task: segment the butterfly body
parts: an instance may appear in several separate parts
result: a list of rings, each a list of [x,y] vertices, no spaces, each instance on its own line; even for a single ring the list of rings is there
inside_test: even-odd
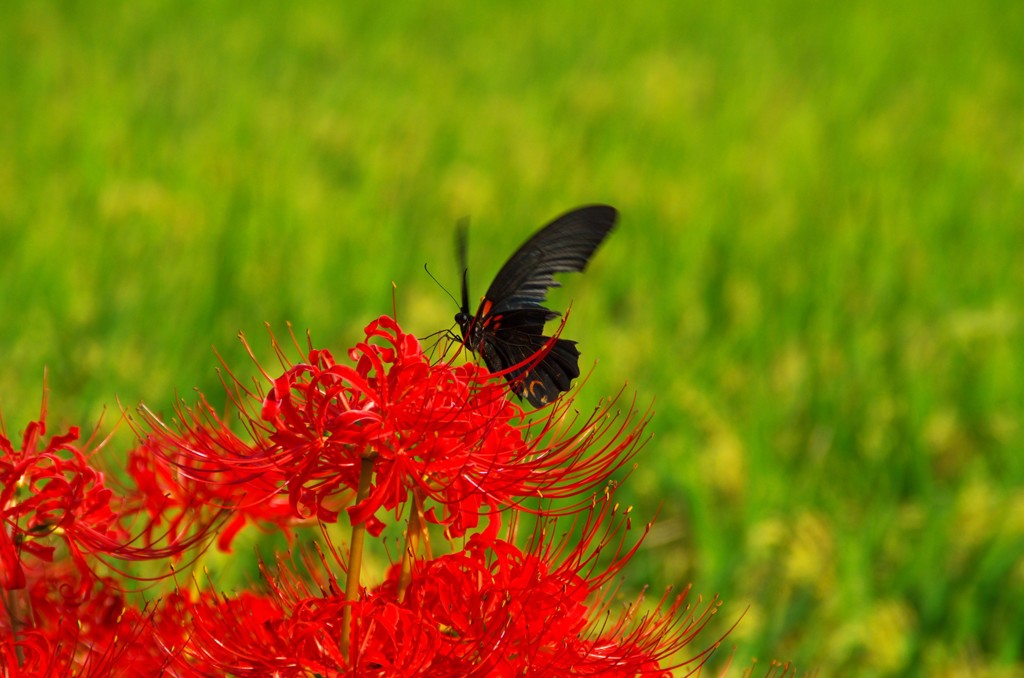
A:
[[[490,371],[498,372],[521,366],[505,374],[513,391],[536,407],[543,406],[571,387],[572,380],[579,376],[578,361],[580,354],[574,341],[544,335],[545,323],[562,315],[544,306],[549,288],[560,286],[552,275],[564,272],[582,272],[595,251],[615,224],[618,211],[607,205],[589,205],[563,214],[541,229],[517,250],[499,271],[488,289],[475,314],[470,313],[469,304],[465,230],[460,230],[458,244],[460,261],[463,271],[461,308],[455,319],[461,330],[464,345],[481,356]]]

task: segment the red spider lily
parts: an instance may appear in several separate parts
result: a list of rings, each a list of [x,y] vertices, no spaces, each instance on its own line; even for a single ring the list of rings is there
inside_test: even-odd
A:
[[[300,364],[285,361],[285,373],[273,379],[265,397],[238,385],[233,397],[255,442],[242,442],[204,402],[194,410],[180,409],[176,432],[145,411],[150,431],[142,448],[154,452],[188,481],[188,496],[195,496],[200,484],[220,485],[222,489],[204,491],[218,497],[221,506],[237,502],[249,520],[284,524],[311,517],[332,523],[358,487],[363,460],[373,461],[373,480],[365,497],[348,509],[353,524],[363,524],[376,536],[384,526],[376,515],[378,509],[397,510],[413,496],[425,521],[445,525],[449,537],[458,537],[477,525],[483,510],[516,506],[531,497],[561,498],[583,494],[629,460],[642,443],[646,417],[615,419],[608,405],[580,424],[567,415],[570,400],[551,409],[545,418],[530,422],[518,405],[510,401],[505,384],[475,365],[430,364],[415,337],[402,331],[393,319],[383,316],[366,327],[366,339],[348,353],[354,365],[339,364],[329,351],[309,348]],[[283,514],[278,492],[287,494],[292,515]],[[422,507],[428,498],[442,509]]]
[[[613,502],[610,478],[643,445],[647,415],[613,413],[614,400],[584,418],[574,413],[570,396],[531,414],[510,399],[505,381],[474,365],[430,363],[417,341],[386,316],[375,321],[341,364],[326,350],[309,347],[292,363],[275,343],[284,370],[251,392],[233,377],[227,390],[240,415],[235,425],[225,420],[202,397],[195,407],[178,406],[176,423],[168,425],[143,408],[140,445],[128,454],[128,472],[137,487],[119,500],[92,466],[89,445],[77,445],[78,429],[45,441],[45,414],[27,429],[20,449],[0,437],[4,529],[0,537],[7,616],[0,620],[0,670],[4,675],[373,676],[667,675],[673,668],[699,669],[716,646],[692,649],[718,604],[694,611],[687,603],[688,588],[641,614],[643,596],[623,604],[616,581],[642,541],[629,539],[630,516]],[[278,555],[276,574],[262,566],[266,589],[224,596],[212,590],[180,590],[141,610],[127,603],[118,580],[96,574],[109,558],[134,559],[200,554],[216,533],[224,550],[247,523],[288,530],[299,521],[318,522],[327,541],[306,559],[301,577]],[[405,544],[381,584],[364,588],[360,577],[364,535],[379,536],[387,511],[399,519],[407,504]],[[336,522],[345,507],[352,530],[345,554],[330,539],[326,524]],[[427,522],[442,526],[451,552],[434,556]],[[528,520],[536,526],[520,547],[515,537]]]
[[[287,497],[280,493],[280,478],[275,479],[270,472],[246,472],[238,465],[223,464],[216,456],[199,462],[195,456],[209,449],[231,450],[226,456],[237,461],[250,454],[250,448],[221,421],[204,400],[200,405],[202,415],[185,408],[178,409],[180,419],[190,418],[194,424],[181,435],[164,428],[159,435],[149,435],[128,457],[128,473],[135,483],[139,500],[134,510],[149,516],[147,542],[156,539],[157,528],[167,532],[173,541],[180,533],[190,533],[197,513],[210,513],[205,522],[212,524],[224,521],[218,532],[218,548],[227,552],[236,534],[248,523],[269,524],[290,534],[290,525],[296,521]]]
[[[56,549],[55,542],[61,545],[75,564],[81,577],[80,587],[82,595],[90,589],[97,562],[113,558],[125,560],[148,560],[179,555],[202,541],[211,525],[200,526],[191,514],[174,533],[156,535],[152,524],[141,526],[140,534],[149,536],[140,544],[122,522],[132,512],[129,499],[116,496],[106,484],[106,476],[91,463],[95,451],[77,444],[80,428],[72,426],[67,433],[46,439],[46,398],[44,394],[40,418],[26,427],[20,447],[16,448],[5,433],[0,433],[0,515],[4,524],[0,534],[0,562],[4,566],[0,578],[5,589],[20,589],[26,586],[24,567],[26,557],[52,563]]]
[[[4,433],[0,434],[0,577],[4,613],[0,618],[0,666],[2,675],[44,676],[49,675],[106,676],[116,664],[119,671],[138,661],[146,670],[167,660],[152,644],[133,641],[145,631],[144,614],[126,605],[122,597],[123,581],[99,574],[113,568],[115,560],[144,560],[179,555],[204,540],[204,531],[189,520],[190,527],[168,539],[144,525],[140,534],[154,537],[143,541],[124,526],[130,500],[118,496],[107,485],[105,475],[92,464],[99,446],[79,442],[79,428],[73,427],[63,434],[46,438],[47,405],[45,391],[40,418],[27,426],[18,447]],[[140,670],[126,672],[132,675],[150,675]]]
[[[68,589],[77,587],[78,574],[71,568],[60,564],[30,569],[29,579],[32,583],[25,591],[11,592],[5,600],[10,612],[19,606],[13,594],[24,594],[23,615],[13,614],[0,620],[0,674],[7,676],[60,676],[159,675],[171,663],[167,654],[156,641],[150,613],[130,607],[119,592],[120,583],[108,578],[96,579],[87,595],[76,598],[67,594]]]
[[[105,485],[104,475],[89,464],[89,453],[75,445],[79,437],[79,428],[71,427],[66,434],[46,438],[46,399],[44,395],[40,419],[26,426],[20,448],[15,448],[5,433],[0,433],[0,515],[4,521],[0,534],[0,561],[3,565],[1,576],[4,588],[11,590],[26,587],[24,559],[29,557],[48,562],[54,561],[54,540],[63,544],[79,571],[83,594],[91,585],[93,565],[86,558],[86,554],[105,555],[128,543],[130,539],[112,506],[113,494]]]
[[[693,642],[717,607],[713,604],[696,618],[685,604],[686,594],[664,599],[655,610],[636,620],[640,599],[615,616],[608,607],[616,591],[606,586],[637,548],[621,549],[629,518],[613,520],[614,504],[604,499],[589,511],[581,527],[554,541],[539,530],[529,549],[478,534],[460,551],[415,563],[406,596],[399,597],[399,567],[394,567],[384,583],[349,602],[341,595],[325,558],[321,554],[320,581],[312,584],[282,569],[273,577],[263,568],[271,592],[264,597],[248,593],[230,600],[208,593],[186,611],[192,632],[180,661],[194,671],[205,674],[363,676],[669,675],[670,658]],[[338,649],[344,608],[352,609],[354,622],[350,658]],[[700,667],[715,646],[696,651],[685,663]],[[599,556],[609,561],[598,567]]]

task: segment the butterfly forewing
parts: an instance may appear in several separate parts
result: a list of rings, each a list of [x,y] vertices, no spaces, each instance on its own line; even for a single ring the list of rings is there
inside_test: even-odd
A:
[[[524,306],[543,306],[549,288],[559,286],[552,274],[563,272],[582,272],[596,249],[615,224],[618,211],[607,205],[591,205],[573,210],[557,218],[540,230],[520,247],[499,271],[484,297],[493,303],[491,313]]]

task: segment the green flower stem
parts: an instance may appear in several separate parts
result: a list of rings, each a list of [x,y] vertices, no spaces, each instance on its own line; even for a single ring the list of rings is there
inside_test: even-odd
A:
[[[360,575],[363,546],[366,529],[365,523],[353,524],[349,555],[345,597],[348,602],[353,603],[358,600],[360,592]],[[365,499],[368,494],[373,473],[374,457],[363,457],[361,464],[359,484],[355,504],[356,506]],[[352,605],[346,605],[343,610],[342,621],[341,650],[351,661],[350,648],[350,639],[352,619]]]

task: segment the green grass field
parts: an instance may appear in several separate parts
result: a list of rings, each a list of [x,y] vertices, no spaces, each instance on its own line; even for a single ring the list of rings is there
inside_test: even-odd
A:
[[[456,219],[471,215],[471,282],[477,296],[509,252],[547,219],[576,204],[609,201],[622,211],[622,223],[583,276],[573,276],[553,299],[573,306],[566,336],[580,340],[586,366],[599,361],[579,398],[583,409],[627,383],[641,403],[655,402],[654,436],[624,490],[641,522],[660,509],[658,527],[630,571],[630,586],[692,583],[704,596],[722,595],[721,626],[747,613],[730,638],[736,669],[776,657],[824,675],[1013,675],[1024,671],[1024,40],[1024,3],[621,2],[612,11],[562,0],[531,10],[517,3],[341,3],[57,2],[16,0],[0,4],[0,406],[11,436],[37,413],[46,368],[52,421],[92,426],[105,410],[104,432],[139,401],[168,414],[177,396],[220,393],[213,345],[239,375],[256,374],[235,336],[241,330],[266,357],[265,321],[282,337],[288,320],[340,354],[373,318],[392,309],[392,281],[401,322],[420,337],[450,326],[456,307],[423,271],[423,263],[456,291],[452,236]]]

